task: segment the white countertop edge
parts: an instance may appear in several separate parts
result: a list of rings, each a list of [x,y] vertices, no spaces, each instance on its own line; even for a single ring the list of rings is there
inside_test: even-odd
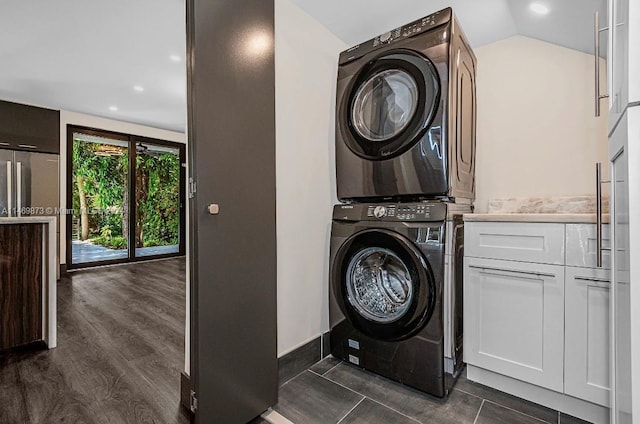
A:
[[[33,223],[48,224],[52,224],[55,228],[57,217],[55,216],[26,216],[22,217],[0,217],[0,225],[9,224]]]
[[[515,213],[503,214],[485,213],[483,214],[464,214],[463,218],[465,222],[526,222],[549,223],[581,223],[596,224],[596,214],[558,214],[550,213],[546,214],[542,213],[537,214]],[[603,214],[603,223],[609,223],[609,214]]]

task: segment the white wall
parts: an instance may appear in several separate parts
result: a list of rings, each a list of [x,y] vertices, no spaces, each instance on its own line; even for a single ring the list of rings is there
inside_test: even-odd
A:
[[[348,47],[324,27],[288,0],[275,0],[276,121],[276,142],[278,285],[278,355],[281,356],[328,330],[328,258],[332,207],[337,201],[335,189],[334,140],[334,107],[338,54]]]
[[[595,162],[601,161],[606,176],[607,152],[607,101],[602,101],[602,117],[594,118],[594,81],[593,56],[580,52],[522,36],[516,36],[474,49],[478,59],[477,82],[478,110],[477,129],[477,190],[476,211],[485,212],[490,198],[544,196],[595,195]],[[603,73],[602,81],[607,80]]]

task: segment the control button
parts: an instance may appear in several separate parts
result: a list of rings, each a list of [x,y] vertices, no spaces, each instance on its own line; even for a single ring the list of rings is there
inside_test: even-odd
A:
[[[380,35],[380,40],[382,43],[386,43],[390,42],[392,37],[392,33],[390,31]]]
[[[376,206],[376,208],[374,210],[374,216],[379,219],[384,217],[386,214],[386,207],[382,206]]]

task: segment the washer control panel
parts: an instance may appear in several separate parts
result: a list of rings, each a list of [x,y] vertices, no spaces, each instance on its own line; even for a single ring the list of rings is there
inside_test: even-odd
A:
[[[348,204],[338,205],[334,207],[333,219],[337,221],[349,221],[353,222],[362,221],[407,222],[429,222],[442,221],[446,220],[447,214],[447,204],[435,201],[430,202],[402,203],[356,204]]]
[[[402,204],[380,205],[368,205],[367,210],[367,217],[382,220],[405,221],[419,221],[430,220],[433,216],[432,208],[437,209],[435,214],[439,217],[441,208],[439,203],[435,204],[431,203],[418,203],[416,204]]]

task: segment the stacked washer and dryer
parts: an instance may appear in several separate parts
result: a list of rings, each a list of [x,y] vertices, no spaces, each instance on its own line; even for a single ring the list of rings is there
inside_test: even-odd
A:
[[[331,353],[335,357],[433,395],[443,397],[448,394],[462,368],[462,324],[463,214],[472,212],[475,197],[476,59],[452,11],[448,8],[351,48],[340,55],[337,88],[336,133],[337,195],[342,203],[334,208],[330,253],[330,331]]]

